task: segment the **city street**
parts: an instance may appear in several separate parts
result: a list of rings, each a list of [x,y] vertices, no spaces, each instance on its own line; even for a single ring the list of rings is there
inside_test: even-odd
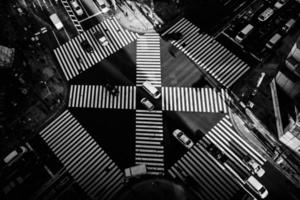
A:
[[[219,26],[199,28],[199,24],[194,23],[195,18],[180,16],[177,20],[158,31],[156,22],[160,21],[147,12],[146,6],[131,2],[117,2],[117,11],[113,9],[109,2],[76,0],[84,14],[79,14],[69,1],[40,0],[24,1],[20,4],[31,11],[31,17],[37,18],[36,26],[39,31],[39,39],[46,49],[53,68],[45,67],[41,71],[50,78],[45,81],[40,81],[41,90],[60,94],[57,107],[52,107],[53,112],[50,118],[32,136],[26,147],[42,167],[42,171],[37,171],[46,183],[44,187],[29,197],[36,199],[50,198],[52,184],[58,191],[66,189],[78,191],[78,199],[99,199],[108,200],[127,199],[141,195],[142,188],[147,188],[147,192],[170,198],[193,199],[214,200],[263,199],[260,193],[246,180],[253,175],[268,191],[267,199],[299,199],[300,195],[295,186],[273,165],[271,156],[251,144],[241,135],[232,116],[230,88],[240,81],[250,71],[254,64],[244,53],[235,53],[237,46],[230,43],[226,38],[226,30],[221,30],[222,35],[217,38],[206,30],[219,30]],[[147,174],[130,178],[124,176],[124,170],[133,166],[146,164]],[[61,29],[57,29],[48,17],[53,12],[57,13],[63,25]],[[257,172],[246,158],[265,170],[263,177]],[[234,12],[246,7],[247,1],[243,1]],[[62,78],[54,80],[54,72],[60,74]],[[175,194],[166,195],[166,191],[171,189]],[[212,18],[212,22],[216,23],[220,19]],[[161,191],[154,191],[154,187],[160,187]],[[187,190],[186,194],[178,191]],[[102,2],[102,9],[98,6]],[[171,37],[177,34],[178,38]]]

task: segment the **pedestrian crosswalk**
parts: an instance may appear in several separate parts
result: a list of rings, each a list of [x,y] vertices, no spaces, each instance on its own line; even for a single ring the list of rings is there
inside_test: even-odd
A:
[[[115,194],[122,188],[123,173],[103,150],[80,124],[70,112],[66,110],[39,133],[39,134],[73,177],[78,184],[88,195],[92,199],[103,199],[107,200],[112,199]]]
[[[202,69],[204,70],[220,83],[227,88],[228,88],[239,79],[242,75],[248,71],[249,67],[248,65],[219,43],[212,37],[204,33],[201,33],[199,28],[184,18],[182,18],[176,23],[163,33],[162,36],[170,33],[179,32],[184,36],[180,40],[171,42],[174,46],[178,48],[193,61]]]
[[[143,82],[148,81],[149,81],[155,86],[160,87],[161,85],[161,70],[160,47],[160,39],[159,35],[155,32],[150,32],[141,36],[137,39],[136,60],[137,71],[136,72],[136,84],[137,86],[141,86]]]
[[[68,15],[70,18],[76,29],[79,34],[83,33],[84,31],[76,16],[71,7],[68,1],[66,0],[61,0],[61,2],[63,6],[68,14]]]
[[[250,145],[235,131],[233,126],[228,115],[227,115],[207,133],[206,136],[212,142],[227,155],[234,164],[232,167],[237,171],[243,172],[245,170],[246,166],[242,160],[245,156],[249,156],[255,160],[262,166],[267,160],[257,151]]]
[[[164,175],[164,157],[163,134],[163,124],[162,111],[156,111],[136,110],[136,127],[135,161],[136,164],[146,164],[148,173],[156,175]]]
[[[68,42],[53,50],[56,57],[67,80],[69,80],[73,78],[82,72],[88,69],[94,65],[125,46],[126,45],[134,41],[138,37],[137,33],[130,32],[121,27],[121,26],[114,17],[107,19],[99,24],[91,28],[85,32],[79,35]],[[97,30],[103,33],[108,41],[109,42],[107,46],[102,46],[99,41],[95,38],[94,34]],[[83,49],[80,43],[86,39],[92,47],[94,51],[93,53],[89,53],[84,50]]]
[[[226,113],[228,109],[224,99],[228,98],[227,93],[222,89],[220,93],[214,88],[202,88],[180,87],[162,87],[162,110],[170,111],[193,112],[222,112]]]
[[[69,99],[68,106],[78,108],[92,108],[115,109],[136,109],[136,86],[116,86],[119,92],[115,95],[111,94],[111,92],[107,90],[107,88],[101,85],[71,85],[70,88]]]
[[[174,178],[181,181],[188,186],[198,199],[205,200],[213,200],[217,199],[228,200],[233,198],[236,193],[240,190],[240,186],[235,181],[224,167],[207,152],[203,145],[198,142],[182,157],[168,170],[168,173]]]

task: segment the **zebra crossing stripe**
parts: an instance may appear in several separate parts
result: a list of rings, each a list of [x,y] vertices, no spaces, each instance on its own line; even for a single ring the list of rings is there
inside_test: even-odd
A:
[[[230,121],[230,119],[228,115],[226,115],[223,119],[210,130],[208,135],[210,135],[215,140],[217,140],[217,136],[221,141],[215,141],[220,143],[224,146],[222,147],[227,149],[227,151],[233,151],[235,152],[231,154],[239,155],[240,158],[237,158],[238,162],[242,162],[241,160],[245,155],[245,154],[249,155],[262,165],[266,162],[266,159],[258,152],[247,143],[245,141],[239,134],[237,134],[233,127],[233,126]]]
[[[219,92],[214,88],[198,88],[176,87],[162,87],[162,110],[171,111],[194,112],[227,112],[227,106],[223,99],[224,89]]]
[[[225,87],[228,88],[233,84],[245,73],[249,70],[249,66],[245,63],[223,46],[219,43],[212,37],[204,33],[200,33],[200,29],[186,19],[182,18],[176,23],[162,34],[163,36],[169,33],[177,32],[181,32],[183,34],[183,38],[177,41],[172,41],[171,43],[185,54],[199,66]],[[210,109],[213,107],[207,107]]]
[[[66,0],[61,0],[62,4],[64,7],[70,18],[76,29],[79,34],[83,33],[84,31],[79,22],[76,16],[70,6],[68,1]]]
[[[94,108],[115,109],[136,109],[136,86],[116,86],[119,92],[116,96],[112,95],[104,86],[100,85],[71,85],[70,88],[68,107]]]
[[[140,110],[136,110],[136,127],[135,161],[136,164],[146,164],[149,174],[162,175],[164,174],[164,148],[162,143],[163,141],[163,130],[162,111],[154,111]]]
[[[195,184],[189,184],[193,193],[200,199],[206,200],[207,199],[230,199],[237,193],[240,188],[238,184],[231,177],[225,168],[220,164],[205,150],[203,146],[203,142],[198,142],[180,159],[167,171],[174,178],[179,178],[180,180],[185,182],[192,179]]]
[[[136,84],[137,86],[141,86],[143,82],[148,81],[149,81],[155,86],[160,87],[161,85],[161,70],[160,47],[160,39],[159,35],[155,32],[150,32],[141,36],[137,39],[136,60],[137,69],[136,74]]]
[[[110,200],[122,188],[123,174],[122,172],[103,150],[80,124],[70,112],[66,110],[39,133],[39,134],[73,177],[78,184],[87,194],[92,199],[105,199]]]
[[[101,61],[133,41],[138,38],[138,34],[123,29],[118,23],[115,18],[109,18],[79,35],[68,42],[59,47],[54,50],[54,54],[58,61],[67,80],[69,80]],[[94,32],[101,31],[105,36],[110,43],[106,46],[102,46],[97,40],[94,36]],[[88,53],[83,50],[80,44],[83,40],[86,40],[90,43],[94,50],[94,53]],[[82,62],[80,63],[78,62],[78,58],[81,58]]]

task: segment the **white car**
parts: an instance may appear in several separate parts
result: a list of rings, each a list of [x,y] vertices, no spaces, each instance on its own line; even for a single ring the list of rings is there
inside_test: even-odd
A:
[[[146,98],[142,98],[140,102],[142,102],[140,103],[144,105],[143,106],[147,108],[149,110],[153,110],[154,108],[154,106],[151,101],[150,101]]]
[[[152,82],[146,81],[142,83],[142,85],[145,90],[152,96],[154,96],[152,97],[156,99],[160,98],[161,94],[159,90],[154,86],[150,83]]]
[[[278,9],[279,9],[285,5],[289,0],[278,0],[274,5],[275,8]]]
[[[270,8],[268,8],[265,10],[258,16],[258,20],[262,22],[266,21],[268,19],[274,14],[274,10],[273,9],[269,7]]]
[[[189,149],[194,145],[193,141],[186,136],[181,130],[177,129],[173,131],[173,136],[179,141],[187,148]]]
[[[261,199],[263,199],[267,197],[268,195],[268,191],[255,177],[251,176],[246,180],[246,182],[245,183],[256,193],[259,195]]]
[[[261,167],[262,166],[255,161],[256,160],[250,159],[247,163],[248,166],[250,167],[251,171],[252,174],[256,174],[259,177],[261,177],[265,174],[265,170]]]
[[[76,0],[72,0],[70,1],[71,5],[75,11],[78,16],[82,16],[83,15],[83,11],[82,8],[81,8]]]
[[[106,13],[110,10],[109,9],[105,4],[103,0],[94,0],[95,3],[98,7],[103,13]]]
[[[3,160],[5,162],[3,163],[10,164],[12,163],[19,158],[25,153],[28,151],[26,147],[22,146],[20,146],[18,147],[7,155]]]

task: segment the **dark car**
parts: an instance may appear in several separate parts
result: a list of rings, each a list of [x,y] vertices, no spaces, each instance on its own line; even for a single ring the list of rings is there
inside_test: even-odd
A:
[[[164,39],[168,41],[169,40],[180,40],[183,36],[181,33],[177,32],[172,32],[174,33],[169,33],[163,36]]]
[[[115,96],[119,94],[119,91],[117,87],[118,86],[112,85],[109,83],[107,83],[106,82],[105,87],[111,94]]]
[[[216,159],[220,162],[223,163],[227,161],[228,159],[228,158],[217,146],[212,143],[208,145],[207,149],[215,159]]]
[[[80,43],[83,49],[84,50],[89,53],[90,53],[94,52],[93,48],[87,40],[84,40]]]

